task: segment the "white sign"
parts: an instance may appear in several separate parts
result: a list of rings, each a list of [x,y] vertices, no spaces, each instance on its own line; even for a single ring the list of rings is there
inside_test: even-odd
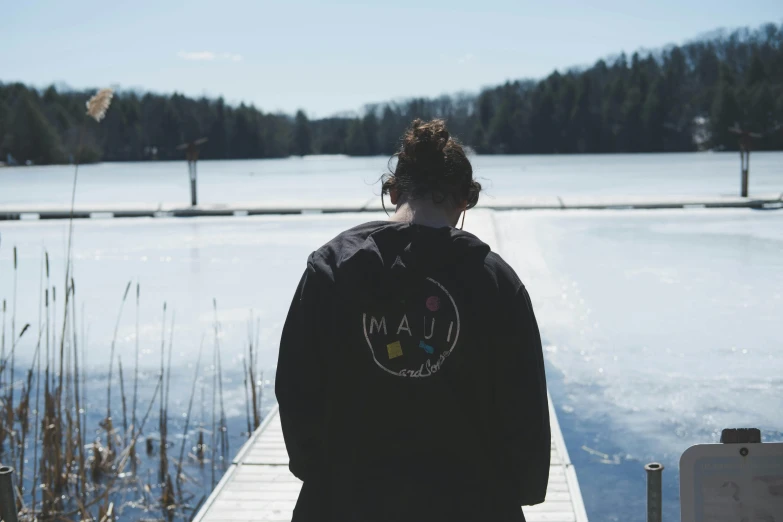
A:
[[[783,443],[732,443],[728,444],[706,444],[694,446],[685,451],[680,460],[681,522],[783,522]]]

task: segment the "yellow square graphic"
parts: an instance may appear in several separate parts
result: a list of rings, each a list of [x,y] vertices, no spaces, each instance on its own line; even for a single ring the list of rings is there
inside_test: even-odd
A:
[[[402,356],[403,354],[401,345],[399,341],[394,342],[387,345],[387,350],[389,359],[393,359]]]

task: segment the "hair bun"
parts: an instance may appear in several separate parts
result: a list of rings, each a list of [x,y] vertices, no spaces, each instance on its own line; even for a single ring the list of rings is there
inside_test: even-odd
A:
[[[415,162],[422,161],[427,162],[444,159],[444,151],[450,139],[449,133],[443,120],[437,119],[425,123],[422,119],[417,119],[412,122],[411,126],[404,136],[402,151],[409,159]]]
[[[426,122],[416,118],[402,136],[400,149],[389,161],[389,174],[383,177],[382,194],[396,193],[397,197],[406,198],[400,201],[428,197],[436,204],[447,202],[452,205],[464,206],[469,209],[477,204],[482,185],[473,180],[473,171],[464,149],[458,139],[451,137],[442,118]],[[392,170],[392,159],[396,159],[396,164]]]

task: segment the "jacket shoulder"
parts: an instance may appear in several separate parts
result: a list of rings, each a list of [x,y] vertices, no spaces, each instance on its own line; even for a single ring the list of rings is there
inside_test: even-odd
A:
[[[521,280],[513,269],[500,255],[493,251],[486,256],[484,264],[485,271],[489,274],[499,289],[510,289],[514,292],[518,291],[520,287],[524,286]]]
[[[386,225],[386,223],[381,221],[374,221],[361,224],[346,230],[342,232],[313,252],[311,254],[308,259],[308,266],[317,271],[329,273],[333,272],[341,263],[346,258],[350,256],[360,249],[369,236]]]

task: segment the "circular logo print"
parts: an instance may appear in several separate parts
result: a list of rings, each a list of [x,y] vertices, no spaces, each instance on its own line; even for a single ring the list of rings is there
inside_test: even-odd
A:
[[[362,314],[363,333],[375,363],[386,372],[401,377],[422,378],[431,376],[439,371],[456,346],[459,338],[460,326],[459,310],[452,296],[443,285],[431,278],[425,278],[418,286],[402,291],[398,300],[378,303]]]

